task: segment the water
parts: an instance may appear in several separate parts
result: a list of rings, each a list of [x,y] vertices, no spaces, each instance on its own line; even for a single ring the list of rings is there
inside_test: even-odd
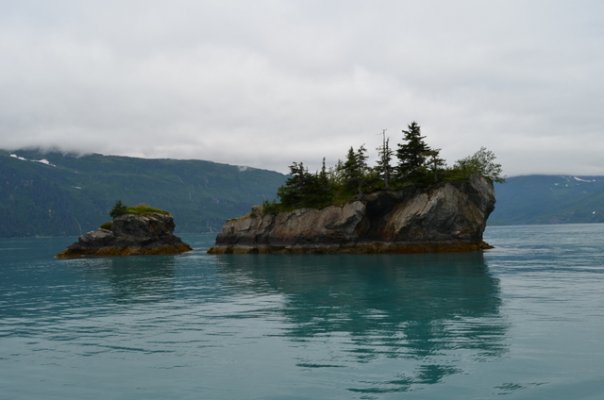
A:
[[[474,399],[604,399],[604,225],[561,225],[557,226],[489,227],[485,238],[497,248],[484,254],[346,256],[211,256],[204,254],[213,239],[210,235],[184,236],[197,250],[182,256],[57,260],[51,257],[74,238],[0,239],[0,399]]]

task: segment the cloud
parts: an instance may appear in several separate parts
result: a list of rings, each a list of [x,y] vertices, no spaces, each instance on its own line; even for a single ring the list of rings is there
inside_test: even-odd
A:
[[[601,108],[603,57],[599,49],[604,35],[600,2],[516,1],[405,2],[315,1],[149,1],[47,2],[43,1],[0,2],[0,52],[5,63],[0,71],[0,147],[53,146],[67,150],[152,157],[197,158],[281,170],[297,159],[317,169],[324,155],[333,164],[349,147],[365,144],[370,151],[379,145],[381,129],[387,128],[392,141],[399,141],[401,129],[414,119],[420,123],[430,145],[441,148],[450,163],[486,146],[497,154],[507,174],[540,173],[604,174]]]

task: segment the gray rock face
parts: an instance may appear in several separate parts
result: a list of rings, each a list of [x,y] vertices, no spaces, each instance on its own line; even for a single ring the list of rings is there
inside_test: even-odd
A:
[[[135,255],[176,254],[191,250],[190,246],[173,234],[175,226],[173,219],[170,215],[155,213],[141,215],[127,214],[113,219],[111,230],[100,228],[95,231],[89,232],[79,237],[77,242],[71,245],[65,250],[57,255],[60,258],[69,258],[87,256],[112,256]]]
[[[226,222],[209,253],[292,252],[412,252],[435,251],[470,251],[488,248],[482,239],[488,216],[494,209],[495,197],[493,184],[478,175],[464,182],[439,184],[426,189],[410,188],[399,191],[382,191],[363,196],[340,207],[332,206],[320,210],[312,209],[300,209],[289,212],[282,212],[275,215],[264,214],[258,209],[243,217]]]
[[[157,213],[138,216],[140,215],[136,215],[128,214],[115,218],[112,225],[112,231],[116,237],[121,241],[129,243],[144,243],[156,241],[168,240],[172,237],[175,226],[172,216]]]

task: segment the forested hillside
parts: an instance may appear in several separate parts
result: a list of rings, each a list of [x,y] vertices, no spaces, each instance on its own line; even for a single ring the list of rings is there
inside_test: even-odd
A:
[[[58,153],[41,153],[37,151],[0,151],[0,236],[67,235],[76,235],[95,228],[108,219],[108,212],[118,198],[129,205],[145,203],[172,211],[179,232],[205,232],[219,230],[225,219],[246,213],[252,205],[273,199],[277,189],[285,180],[285,176],[276,172],[196,160],[144,159],[101,155],[97,154],[81,156]]]

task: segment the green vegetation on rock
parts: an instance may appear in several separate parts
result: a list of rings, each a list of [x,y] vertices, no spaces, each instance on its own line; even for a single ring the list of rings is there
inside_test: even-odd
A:
[[[103,229],[108,230],[112,230],[113,224],[113,222],[112,221],[108,221],[100,225],[100,228]]]
[[[135,206],[127,208],[126,214],[138,215],[157,214],[169,215],[171,214],[167,211],[157,208],[152,207],[145,204],[140,204]]]
[[[389,139],[383,134],[383,143],[378,149],[378,160],[375,166],[369,166],[366,147],[362,146],[356,149],[350,147],[343,162],[340,159],[334,167],[327,169],[324,160],[321,170],[311,174],[302,162],[294,162],[289,167],[290,171],[289,178],[278,190],[279,202],[264,202],[263,212],[272,213],[300,208],[321,208],[335,204],[343,204],[356,196],[381,190],[396,190],[411,186],[423,187],[444,182],[468,180],[472,175],[480,175],[492,182],[503,182],[501,165],[495,162],[495,154],[483,147],[474,154],[456,162],[453,166],[449,167],[439,155],[441,150],[429,146],[422,135],[420,126],[413,121],[403,133],[402,142],[398,144],[396,152],[390,147]],[[392,163],[395,154],[396,164]]]
[[[120,216],[129,214],[136,215],[144,215],[158,213],[156,214],[170,215],[170,212],[157,208],[155,208],[145,204],[141,204],[131,207],[127,206],[120,200],[118,200],[113,207],[109,214],[112,218],[116,218]]]

